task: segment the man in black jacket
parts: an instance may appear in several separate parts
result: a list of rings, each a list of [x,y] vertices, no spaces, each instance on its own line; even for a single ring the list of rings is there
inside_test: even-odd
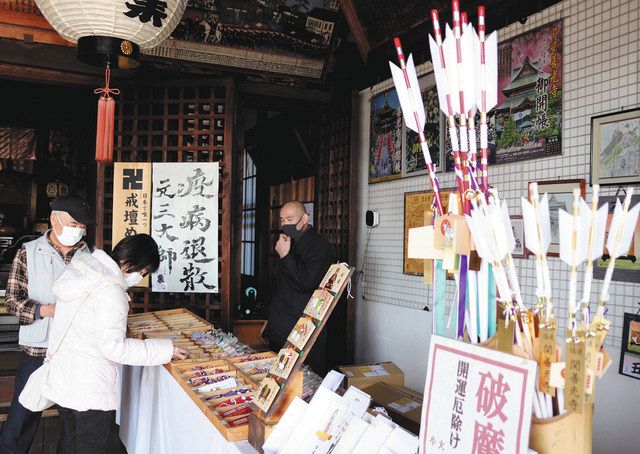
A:
[[[278,352],[284,345],[290,332],[301,316],[312,294],[318,287],[332,260],[329,243],[308,223],[309,217],[302,203],[298,201],[292,201],[285,204],[280,211],[280,224],[284,233],[279,238],[275,246],[275,250],[279,257],[275,270],[275,278],[270,307],[268,321],[262,336],[268,340],[271,350]],[[306,361],[318,374],[325,374],[325,356],[326,334],[324,331],[317,340]]]

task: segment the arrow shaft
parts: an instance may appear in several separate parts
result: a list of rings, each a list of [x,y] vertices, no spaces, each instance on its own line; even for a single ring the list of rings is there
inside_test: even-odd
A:
[[[411,83],[400,41],[397,37],[394,41],[401,69],[403,73],[404,79],[406,86],[405,88],[408,94],[411,104],[413,110],[412,114],[418,134],[419,142],[424,156],[425,162],[434,193],[434,199],[436,203],[436,208],[439,215],[443,215],[444,212],[439,185],[435,171],[435,167],[432,162],[426,138],[419,117],[417,104],[414,98]],[[403,112],[403,115],[407,115],[408,113]]]

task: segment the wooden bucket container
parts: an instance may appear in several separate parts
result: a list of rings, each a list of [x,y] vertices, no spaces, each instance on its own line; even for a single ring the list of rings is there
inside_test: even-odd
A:
[[[592,436],[593,404],[589,404],[584,407],[583,413],[567,413],[548,419],[539,419],[533,416],[530,432],[530,448],[541,454],[592,454]],[[497,336],[495,335],[479,345],[496,351],[497,348]]]
[[[582,414],[574,413],[567,413],[543,420],[533,417],[530,434],[530,448],[536,451],[540,454],[554,454],[558,453],[567,454],[591,454],[592,450],[592,435],[593,403],[585,406]]]

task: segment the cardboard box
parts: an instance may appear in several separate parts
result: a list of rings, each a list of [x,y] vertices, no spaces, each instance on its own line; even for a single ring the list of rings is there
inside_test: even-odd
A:
[[[404,372],[391,362],[382,362],[384,363],[365,364],[346,366],[339,366],[339,371],[345,375],[347,380],[347,387],[354,386],[362,390],[366,387],[376,383],[381,382],[397,385],[404,386]]]
[[[392,385],[385,383],[376,383],[362,390],[372,397],[372,405],[384,407],[394,423],[417,435],[419,434],[421,417],[422,401],[423,403],[422,394],[402,386]]]

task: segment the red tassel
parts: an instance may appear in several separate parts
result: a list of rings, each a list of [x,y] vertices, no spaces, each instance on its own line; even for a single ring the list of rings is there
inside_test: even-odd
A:
[[[106,97],[101,96],[98,101],[97,121],[96,130],[96,149],[95,160],[99,162],[104,161],[104,144],[102,139],[104,136],[104,123],[106,115]]]
[[[96,149],[95,160],[99,162],[112,162],[113,158],[114,122],[115,112],[115,101],[111,95],[120,93],[119,89],[112,89],[109,87],[110,77],[110,69],[108,64],[105,74],[105,87],[97,89],[93,92],[101,95],[98,101],[97,121],[96,130]]]
[[[114,97],[108,97],[106,100],[105,132],[105,150],[104,157],[107,162],[113,162],[114,131],[115,102]]]

